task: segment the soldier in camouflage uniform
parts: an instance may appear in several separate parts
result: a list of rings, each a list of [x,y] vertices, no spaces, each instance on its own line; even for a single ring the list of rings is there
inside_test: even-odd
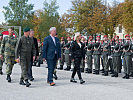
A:
[[[119,36],[115,36],[115,43],[114,44],[112,56],[113,56],[113,69],[114,71],[112,77],[118,77],[119,70],[120,68],[121,54],[120,49],[121,51],[121,45],[119,41]]]
[[[129,77],[131,66],[132,68],[132,55],[131,51],[132,47],[131,49],[132,45],[130,38],[130,35],[127,35],[125,36],[126,40],[122,47],[123,49],[123,64],[125,76],[122,78],[127,79],[131,78]]]
[[[101,49],[100,36],[97,36],[96,39],[97,40],[96,43],[93,44],[94,48],[93,57],[94,55],[94,62],[95,70],[93,74],[99,74],[100,66],[100,61]]]
[[[6,68],[7,78],[6,78],[8,82],[11,82],[11,78],[10,75],[12,74],[12,70],[15,63],[15,49],[17,41],[17,39],[13,36],[14,30],[14,28],[10,28],[9,30],[8,28],[9,35],[5,37],[4,38],[1,44],[0,54],[0,58],[1,58],[5,60]]]
[[[36,52],[36,51],[33,40],[29,37],[30,31],[30,29],[29,28],[25,28],[24,31],[24,36],[21,37],[18,42],[16,48],[15,52],[16,58],[16,62],[20,62],[18,61],[20,60],[21,69],[22,73],[21,72],[20,85],[26,85],[26,87],[29,87],[31,85],[28,81],[28,69],[31,59],[31,53],[33,53],[33,61],[35,60]],[[19,60],[19,55],[20,57],[20,58]],[[24,82],[25,80],[25,84]]]
[[[3,59],[0,59],[0,74],[3,75],[2,69],[3,63]],[[0,34],[0,47],[3,39],[3,34]]]
[[[103,39],[104,37],[104,42],[102,46],[102,50],[103,48],[102,53],[103,61],[104,71],[104,75],[103,73],[104,76],[108,76],[109,67],[108,62],[108,58],[110,54],[111,50],[111,47],[109,42],[108,37],[109,36],[105,35],[104,35]]]
[[[64,42],[64,37],[61,37],[61,43],[60,41],[61,45],[61,53],[60,66],[58,69],[61,70],[63,70],[64,63],[65,59],[64,50],[65,40]]]
[[[132,63],[131,72],[130,76],[133,77],[133,39],[132,37],[132,45],[131,49],[132,49],[131,51],[132,55]]]
[[[91,35],[88,40],[87,51],[86,53],[87,57],[87,67],[89,67],[85,69],[85,73],[92,73],[92,62],[93,48],[93,37]]]
[[[71,42],[72,44],[71,39],[69,36],[67,39],[68,42],[64,45],[65,49],[64,54],[65,52],[65,62],[67,66],[66,70],[65,68],[64,70],[69,71],[71,68],[71,48],[70,50],[71,46]]]

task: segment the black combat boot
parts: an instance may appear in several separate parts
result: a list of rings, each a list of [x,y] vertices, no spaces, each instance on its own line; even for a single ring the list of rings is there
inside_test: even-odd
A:
[[[33,64],[33,66],[36,66],[36,61],[34,61]]]
[[[104,69],[101,69],[100,72],[103,73],[104,73]]]
[[[3,75],[3,73],[1,69],[0,71],[0,75]]]
[[[115,72],[112,70],[110,70],[110,74],[114,74]]]
[[[66,69],[63,70],[70,71],[71,67],[69,66],[68,65]]]
[[[73,71],[75,69],[73,68],[72,67],[70,71]]]
[[[37,63],[36,67],[40,67],[40,61],[38,61],[38,65]]]
[[[28,79],[31,81],[33,81],[35,79],[32,77]]]
[[[6,81],[7,80],[9,82],[11,82],[11,78],[10,75],[7,75]]]
[[[42,61],[41,59],[40,64],[43,64],[43,60]]]
[[[63,70],[63,65],[59,65],[61,66],[57,69],[59,70]]]
[[[133,77],[133,72],[128,76]]]
[[[84,73],[84,68],[80,68],[81,72]]]
[[[73,77],[72,79],[71,77],[70,82],[77,83],[77,82]]]
[[[108,71],[105,71],[103,75],[102,73],[103,76],[108,76]]]
[[[115,73],[110,77],[118,77],[118,73],[117,72],[113,72]]]
[[[92,69],[90,69],[89,68],[88,73],[92,73]]]
[[[129,74],[127,74],[126,77],[126,79],[130,79]]]
[[[32,84],[31,83],[30,84],[28,80],[29,79],[25,80],[26,87],[28,87]]]
[[[95,70],[93,74],[99,75],[97,74],[99,74],[99,70]]]
[[[56,81],[58,78],[56,74],[55,72],[53,77]]]
[[[85,71],[85,73],[88,73],[88,68],[86,68]]]
[[[80,84],[82,84],[86,82],[82,80],[84,79],[80,79]]]
[[[121,77],[125,79],[127,75],[126,73],[125,76]]]
[[[22,85],[26,85],[22,79],[21,78],[19,84]]]
[[[119,73],[121,73],[121,69],[119,69]]]

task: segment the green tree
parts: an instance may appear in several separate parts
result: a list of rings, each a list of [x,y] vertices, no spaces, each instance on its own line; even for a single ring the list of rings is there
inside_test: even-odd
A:
[[[23,28],[25,24],[24,25],[24,20],[28,20],[29,16],[30,17],[30,19],[33,14],[33,10],[32,12],[34,5],[32,4],[27,4],[28,0],[10,0],[10,1],[8,6],[3,6],[3,7],[5,11],[3,12],[5,17],[5,19],[8,24],[9,25],[18,26],[22,26],[22,28]]]
[[[43,34],[44,37],[48,35],[49,35],[49,30],[51,26],[52,28],[54,25],[57,29],[57,34],[58,32],[59,36],[62,31],[63,30],[60,23],[60,17],[58,11],[59,6],[57,5],[57,1],[56,0],[52,0],[50,3],[50,4],[45,0],[44,3],[44,5],[43,12],[40,16],[41,21],[39,27],[38,28],[39,32]]]

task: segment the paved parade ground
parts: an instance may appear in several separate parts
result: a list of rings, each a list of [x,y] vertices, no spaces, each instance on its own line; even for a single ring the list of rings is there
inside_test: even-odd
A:
[[[88,74],[83,73],[82,75],[83,79],[87,82],[85,84],[81,85],[78,80],[77,76],[75,77],[78,82],[78,83],[70,83],[70,81],[71,71],[61,71],[57,70],[58,79],[56,82],[55,80],[56,86],[52,87],[48,85],[46,81],[47,75],[47,71],[46,64],[41,65],[41,67],[33,67],[33,73],[35,80],[32,82],[31,83],[32,85],[28,88],[24,86],[20,86],[19,84],[20,72],[20,67],[17,63],[14,67],[12,77],[12,81],[13,82],[9,83],[5,80],[6,78],[5,69],[5,65],[3,66],[4,74],[5,75],[0,76],[0,100],[133,100],[133,78],[129,79],[130,80],[122,79],[122,74],[119,75],[121,76],[117,78],[113,78],[109,76],[107,76]]]

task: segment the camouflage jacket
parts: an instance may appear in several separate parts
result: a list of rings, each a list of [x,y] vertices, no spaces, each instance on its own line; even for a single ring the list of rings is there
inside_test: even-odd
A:
[[[15,49],[17,41],[17,38],[16,38],[12,36],[10,37],[11,36],[7,36],[3,38],[5,39],[2,40],[0,51],[0,55],[9,56],[15,56]]]
[[[33,39],[29,37],[22,36],[17,43],[16,50],[15,49],[15,54],[16,60],[20,55],[20,59],[22,56],[31,56],[31,54],[34,56],[36,56],[36,50]]]

